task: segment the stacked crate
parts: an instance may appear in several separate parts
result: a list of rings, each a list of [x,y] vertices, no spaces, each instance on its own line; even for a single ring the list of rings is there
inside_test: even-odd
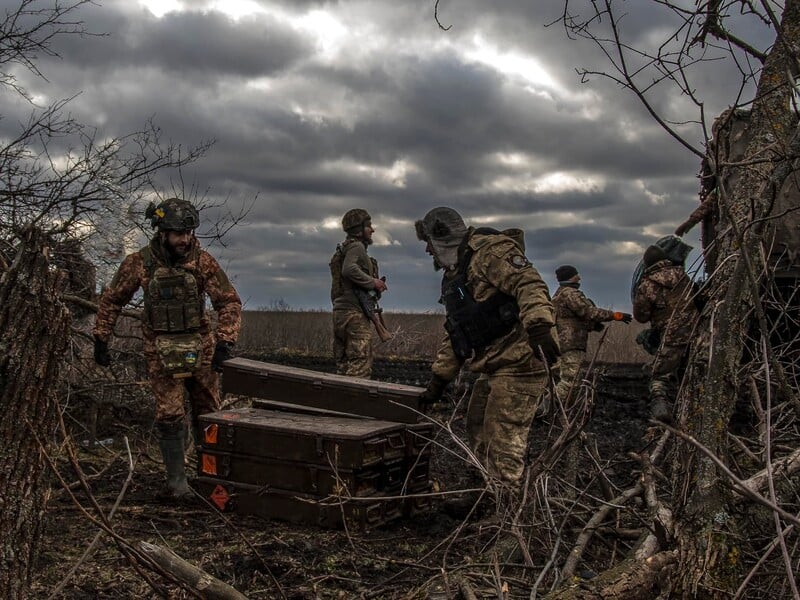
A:
[[[223,378],[225,392],[270,399],[256,401],[253,408],[227,410],[199,416],[202,437],[198,465],[198,488],[218,509],[334,528],[342,527],[366,529],[430,508],[429,485],[431,424],[416,422],[415,403],[421,389],[326,374],[243,359],[227,361]],[[394,420],[374,418],[388,413]]]

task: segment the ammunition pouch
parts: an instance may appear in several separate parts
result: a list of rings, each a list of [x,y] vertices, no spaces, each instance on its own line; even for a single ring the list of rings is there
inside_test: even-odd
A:
[[[145,292],[145,316],[150,327],[155,333],[180,333],[199,329],[203,313],[203,300],[199,291],[198,282],[191,272],[163,267],[159,267],[154,270]]]
[[[454,352],[461,361],[472,356],[473,351],[480,351],[497,339],[511,332],[519,319],[519,309],[515,299],[505,294],[498,292],[486,301],[478,302],[473,298],[466,285],[466,275],[460,271],[455,278],[450,281],[444,280],[440,303],[444,304],[447,314],[445,324]]]
[[[184,333],[182,334],[169,334],[159,335],[155,340],[155,346],[163,368],[166,373],[176,378],[189,377],[200,368],[203,358],[203,341],[200,333]]]

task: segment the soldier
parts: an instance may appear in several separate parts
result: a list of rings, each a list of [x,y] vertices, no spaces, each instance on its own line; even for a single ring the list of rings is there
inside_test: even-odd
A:
[[[650,409],[653,418],[669,422],[672,418],[672,404],[678,382],[682,379],[687,351],[699,313],[695,304],[693,285],[682,265],[677,265],[669,259],[660,247],[653,245],[646,249],[643,257],[644,271],[635,292],[633,307],[634,318],[641,323],[651,322],[650,336],[656,338],[658,350],[652,365],[651,381],[649,385]]]
[[[562,353],[560,361],[560,380],[555,389],[557,395],[562,401],[566,399],[576,379],[587,348],[588,335],[590,331],[602,330],[602,322],[618,321],[628,324],[633,320],[631,314],[599,308],[579,290],[581,277],[573,265],[562,265],[555,270],[559,286],[553,297],[560,349]]]
[[[334,337],[333,350],[339,374],[370,379],[372,367],[372,326],[356,295],[356,288],[380,294],[387,290],[387,284],[379,276],[377,261],[368,255],[367,247],[373,243],[372,237],[374,232],[370,215],[366,210],[355,208],[347,211],[342,219],[342,227],[347,235],[345,240],[339,244],[330,262],[332,280],[331,291],[333,330]]]
[[[432,367],[432,376],[421,398],[423,405],[439,401],[447,384],[454,379],[467,359],[471,360],[469,368],[480,375],[473,388],[466,416],[467,438],[475,456],[485,463],[491,476],[499,478],[513,490],[519,488],[529,429],[540,397],[547,384],[547,366],[555,363],[560,353],[554,329],[554,313],[547,286],[525,255],[522,242],[493,229],[466,227],[460,215],[452,208],[440,207],[432,210],[416,224],[418,238],[426,243],[426,250],[433,258],[435,268],[443,271],[441,302],[446,308],[446,333]]]
[[[144,309],[142,317],[142,331],[149,381],[156,400],[156,430],[167,476],[164,497],[178,499],[193,494],[187,483],[184,464],[185,426],[184,392],[188,392],[195,441],[199,443],[197,416],[218,410],[220,405],[219,372],[224,361],[230,359],[241,325],[241,301],[236,291],[215,259],[202,248],[193,232],[199,225],[199,212],[187,201],[170,197],[156,206],[151,204],[146,213],[157,232],[147,246],[125,258],[100,300],[94,331],[94,354],[96,362],[102,366],[110,366],[108,343],[120,312],[140,287],[144,293]],[[217,330],[212,331],[204,308],[207,295],[217,313]]]

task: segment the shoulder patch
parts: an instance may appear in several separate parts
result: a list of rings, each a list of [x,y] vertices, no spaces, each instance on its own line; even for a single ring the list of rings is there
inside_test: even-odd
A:
[[[531,265],[529,260],[524,255],[520,254],[514,254],[508,258],[510,264],[516,268],[524,268]]]

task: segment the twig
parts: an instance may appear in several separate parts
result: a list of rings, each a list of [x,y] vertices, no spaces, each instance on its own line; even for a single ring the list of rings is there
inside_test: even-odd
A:
[[[77,571],[80,566],[93,554],[96,547],[103,534],[102,530],[98,531],[93,540],[76,563],[48,597],[48,600],[55,598],[64,588]],[[132,479],[134,471],[134,464],[127,436],[123,438],[127,453],[129,469],[126,479],[107,518],[108,522],[112,519],[123,498]]]
[[[677,435],[694,446],[714,463],[735,485],[744,495],[754,501],[767,507],[776,512],[792,523],[800,526],[800,519],[775,504],[749,488],[746,481],[742,480],[738,477],[712,452],[693,437],[664,423],[652,420],[652,423],[668,430]]]

